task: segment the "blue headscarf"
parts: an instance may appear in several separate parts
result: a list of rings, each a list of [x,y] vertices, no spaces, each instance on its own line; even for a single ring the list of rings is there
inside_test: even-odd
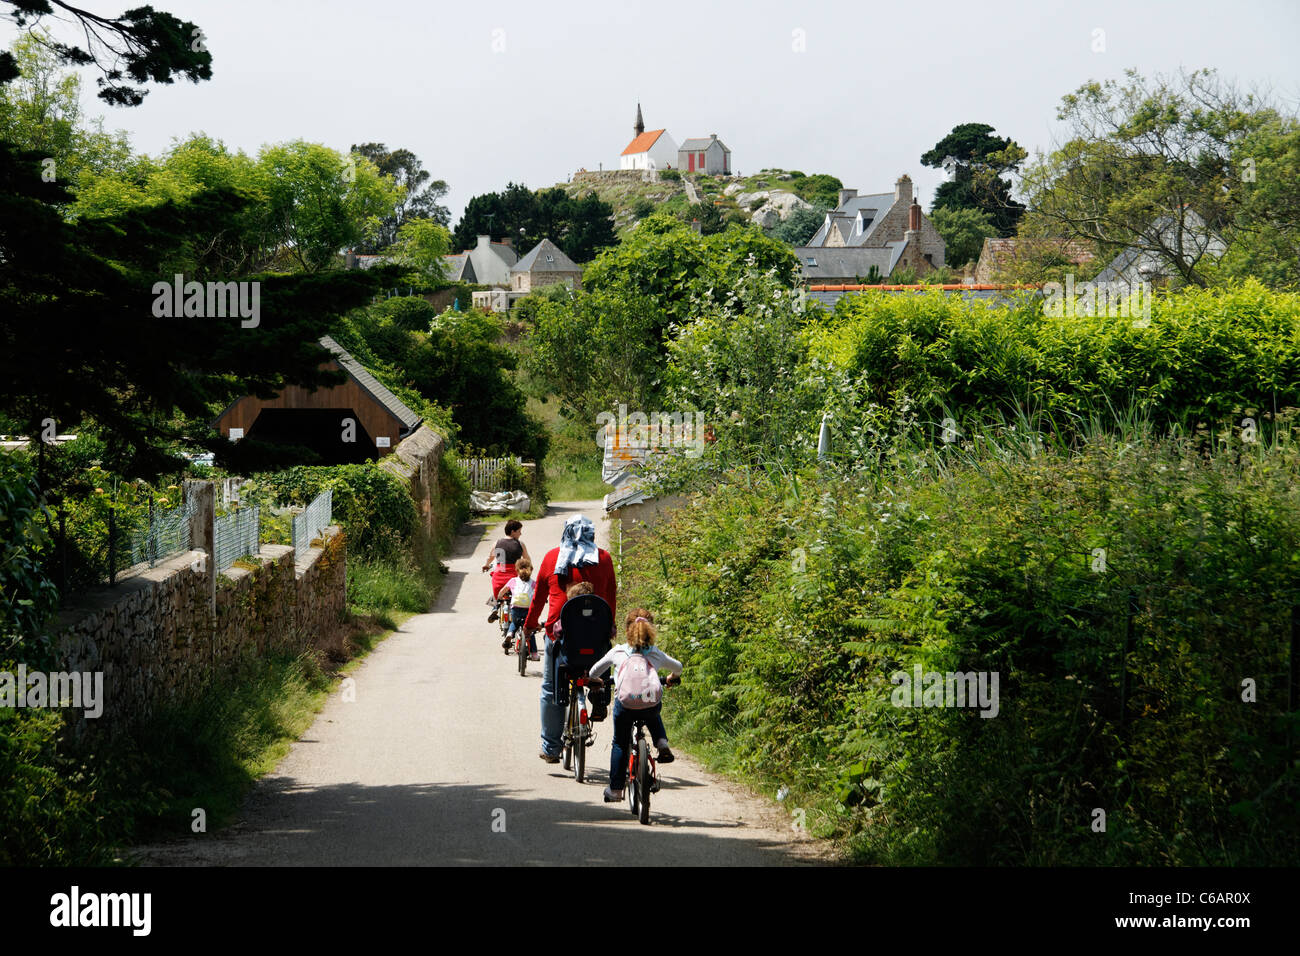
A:
[[[584,515],[575,515],[565,522],[555,568],[556,575],[567,576],[571,567],[598,564],[599,555],[595,540],[595,528],[593,522]]]

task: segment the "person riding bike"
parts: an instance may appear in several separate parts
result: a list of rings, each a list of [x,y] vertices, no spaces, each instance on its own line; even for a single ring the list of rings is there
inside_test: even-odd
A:
[[[611,614],[615,613],[617,586],[612,558],[608,551],[595,545],[595,525],[586,515],[575,515],[566,520],[559,545],[547,552],[537,570],[535,591],[524,625],[526,631],[538,629],[541,612],[546,609],[544,664],[540,706],[541,726],[541,759],[549,763],[558,763],[565,715],[565,708],[557,699],[557,653],[554,629],[560,618],[560,611],[567,598],[566,591],[573,584],[585,580],[592,585],[594,593],[609,605]],[[607,694],[592,694],[592,721],[603,721],[607,715]]]
[[[674,760],[661,716],[661,703],[635,710],[625,708],[620,700],[615,699],[613,710],[614,741],[611,749],[610,784],[604,791],[604,802],[622,801],[634,718],[641,717],[658,751],[658,763],[665,764]],[[628,614],[625,629],[626,643],[615,646],[591,667],[589,673],[593,678],[613,667],[616,698],[626,672],[625,666],[634,654],[643,654],[653,670],[667,670],[676,676],[682,673],[684,665],[655,646],[656,635],[652,612],[638,607]]]
[[[526,557],[521,557],[516,565],[517,573],[500,591],[497,596],[498,600],[509,600],[510,625],[502,645],[507,650],[513,643],[516,632],[523,626],[535,587],[535,583],[532,579],[532,562]],[[535,638],[531,632],[527,632],[528,649],[530,660],[538,660]]]
[[[488,619],[488,623],[493,623],[497,620],[498,610],[496,606],[501,588],[512,578],[516,576],[516,565],[520,558],[531,558],[526,547],[521,540],[522,522],[516,519],[511,519],[505,523],[505,537],[498,539],[494,547],[492,554],[482,567],[482,571],[486,572],[492,567],[492,594],[487,603],[494,608]]]

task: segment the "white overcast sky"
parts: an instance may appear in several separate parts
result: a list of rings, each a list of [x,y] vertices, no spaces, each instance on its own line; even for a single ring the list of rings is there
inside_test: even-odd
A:
[[[1090,79],[1117,78],[1128,66],[1150,73],[1211,66],[1248,87],[1264,87],[1293,108],[1300,101],[1299,0],[1132,0],[884,3],[841,0],[733,0],[684,4],[615,0],[608,2],[489,2],[425,3],[408,0],[152,0],[153,6],[200,25],[214,57],[212,81],[152,88],[141,108],[112,108],[95,99],[93,79],[86,79],[86,104],[113,129],[126,129],[136,150],[157,154],[176,138],[201,130],[251,154],[263,144],[301,138],[342,149],[371,140],[414,150],[434,177],[450,183],[449,205],[457,218],[470,197],[517,181],[535,189],[562,182],[578,168],[616,167],[641,102],[647,128],[666,128],[676,140],[717,133],[733,151],[733,168],[744,174],[769,166],[832,174],[863,192],[888,190],[901,172],[910,173],[926,206],[944,173],[920,166],[919,157],[959,122],[987,122],[1031,151],[1051,145],[1059,99]],[[87,10],[116,16],[137,0],[81,0]],[[16,31],[0,20],[0,42],[8,47]],[[1094,52],[1094,30],[1104,30],[1104,52]]]

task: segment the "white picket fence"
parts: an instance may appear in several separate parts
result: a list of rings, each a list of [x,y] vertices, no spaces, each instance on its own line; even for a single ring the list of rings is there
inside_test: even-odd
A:
[[[468,474],[472,490],[493,492],[515,490],[506,487],[506,469],[511,466],[518,468],[522,463],[522,458],[505,456],[496,458],[475,458],[459,459],[460,467]]]

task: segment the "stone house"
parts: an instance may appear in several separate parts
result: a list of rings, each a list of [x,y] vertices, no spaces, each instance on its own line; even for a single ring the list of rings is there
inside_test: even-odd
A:
[[[1014,267],[1018,261],[1029,259],[1041,259],[1046,255],[1058,255],[1074,265],[1082,267],[1092,262],[1095,257],[1088,243],[1078,239],[1050,238],[985,238],[973,279],[978,284],[989,284],[999,281],[1002,273]]]
[[[576,291],[581,289],[582,269],[549,239],[544,239],[511,268],[511,292],[525,294],[547,285],[562,284],[571,290]]]
[[[893,193],[859,195],[856,189],[841,189],[836,209],[829,211],[822,225],[805,246],[796,249],[808,281],[821,283],[852,282],[867,275],[873,265],[886,280],[895,270],[911,268],[919,275],[944,266],[946,246],[938,231],[922,210],[914,195],[912,181],[905,173],[897,181]]]
[[[693,138],[685,140],[677,150],[677,169],[686,172],[703,172],[709,175],[731,175],[732,170],[730,149],[718,139],[717,134],[710,134],[710,138]]]

